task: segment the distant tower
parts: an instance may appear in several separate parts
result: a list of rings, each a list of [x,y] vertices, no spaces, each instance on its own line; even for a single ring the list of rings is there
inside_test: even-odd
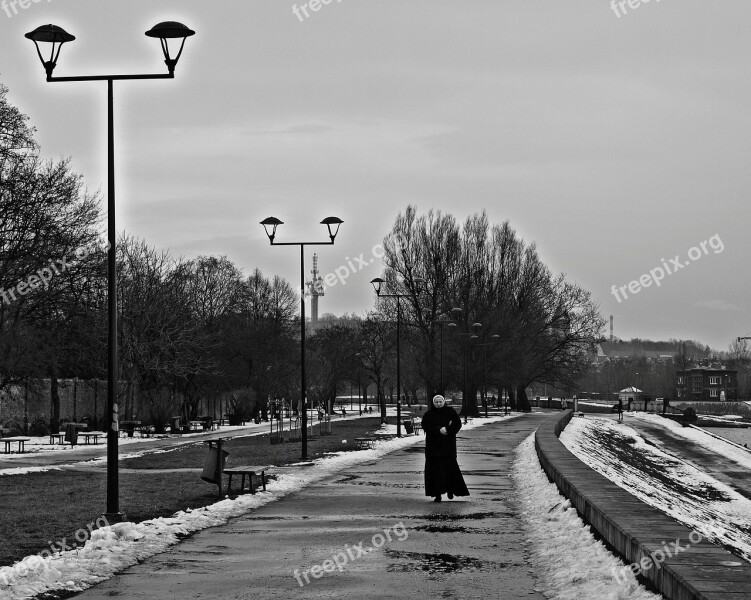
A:
[[[307,282],[308,291],[312,298],[311,301],[311,330],[316,330],[318,323],[318,298],[325,295],[323,281],[319,274],[317,254],[313,254],[313,259],[312,280]]]
[[[610,315],[610,341],[611,343],[614,339],[613,328],[613,319],[614,319],[613,315]]]

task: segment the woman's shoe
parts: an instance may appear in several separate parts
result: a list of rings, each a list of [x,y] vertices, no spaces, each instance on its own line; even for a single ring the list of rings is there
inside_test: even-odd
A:
[[[434,498],[434,502],[441,502],[442,500],[441,496],[437,496]]]

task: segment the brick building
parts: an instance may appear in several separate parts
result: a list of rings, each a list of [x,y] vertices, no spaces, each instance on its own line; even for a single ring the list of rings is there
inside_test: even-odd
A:
[[[676,396],[679,401],[734,401],[738,399],[737,371],[726,369],[722,367],[704,366],[699,366],[676,372]]]

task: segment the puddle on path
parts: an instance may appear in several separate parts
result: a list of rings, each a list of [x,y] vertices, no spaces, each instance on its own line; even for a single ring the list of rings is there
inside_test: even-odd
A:
[[[386,550],[385,554],[391,558],[409,561],[408,563],[392,563],[387,566],[387,572],[408,572],[417,571],[451,573],[462,571],[488,571],[503,565],[496,563],[485,562],[475,558],[466,556],[460,556],[443,553],[430,553],[408,552],[392,550]]]

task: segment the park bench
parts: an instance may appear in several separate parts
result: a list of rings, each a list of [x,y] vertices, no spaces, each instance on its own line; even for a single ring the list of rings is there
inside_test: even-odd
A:
[[[362,437],[360,438],[355,438],[355,442],[357,446],[357,448],[361,450],[374,448],[375,439],[370,437]]]
[[[119,422],[120,432],[124,432],[126,436],[132,438],[136,429],[142,425],[142,422],[138,420],[123,420]]]
[[[83,436],[85,445],[89,445],[92,438],[94,445],[97,445],[99,441],[99,438],[105,436],[105,432],[97,431],[90,432],[78,432],[78,436]]]
[[[255,494],[255,488],[253,480],[254,477],[260,477],[262,485],[263,491],[266,491],[266,473],[272,466],[237,466],[223,469],[223,473],[228,475],[227,493],[231,493],[232,478],[235,474],[241,476],[241,483],[239,493],[243,493],[245,489],[245,479],[248,478],[249,486],[249,490],[251,494]]]
[[[23,453],[25,450],[25,442],[31,439],[27,437],[8,437],[1,440],[5,446],[5,454],[11,453],[11,444],[16,443],[18,444],[18,453]]]
[[[50,436],[50,440],[49,444],[52,445],[62,445],[66,442],[64,441],[65,435],[65,433],[51,433]]]

